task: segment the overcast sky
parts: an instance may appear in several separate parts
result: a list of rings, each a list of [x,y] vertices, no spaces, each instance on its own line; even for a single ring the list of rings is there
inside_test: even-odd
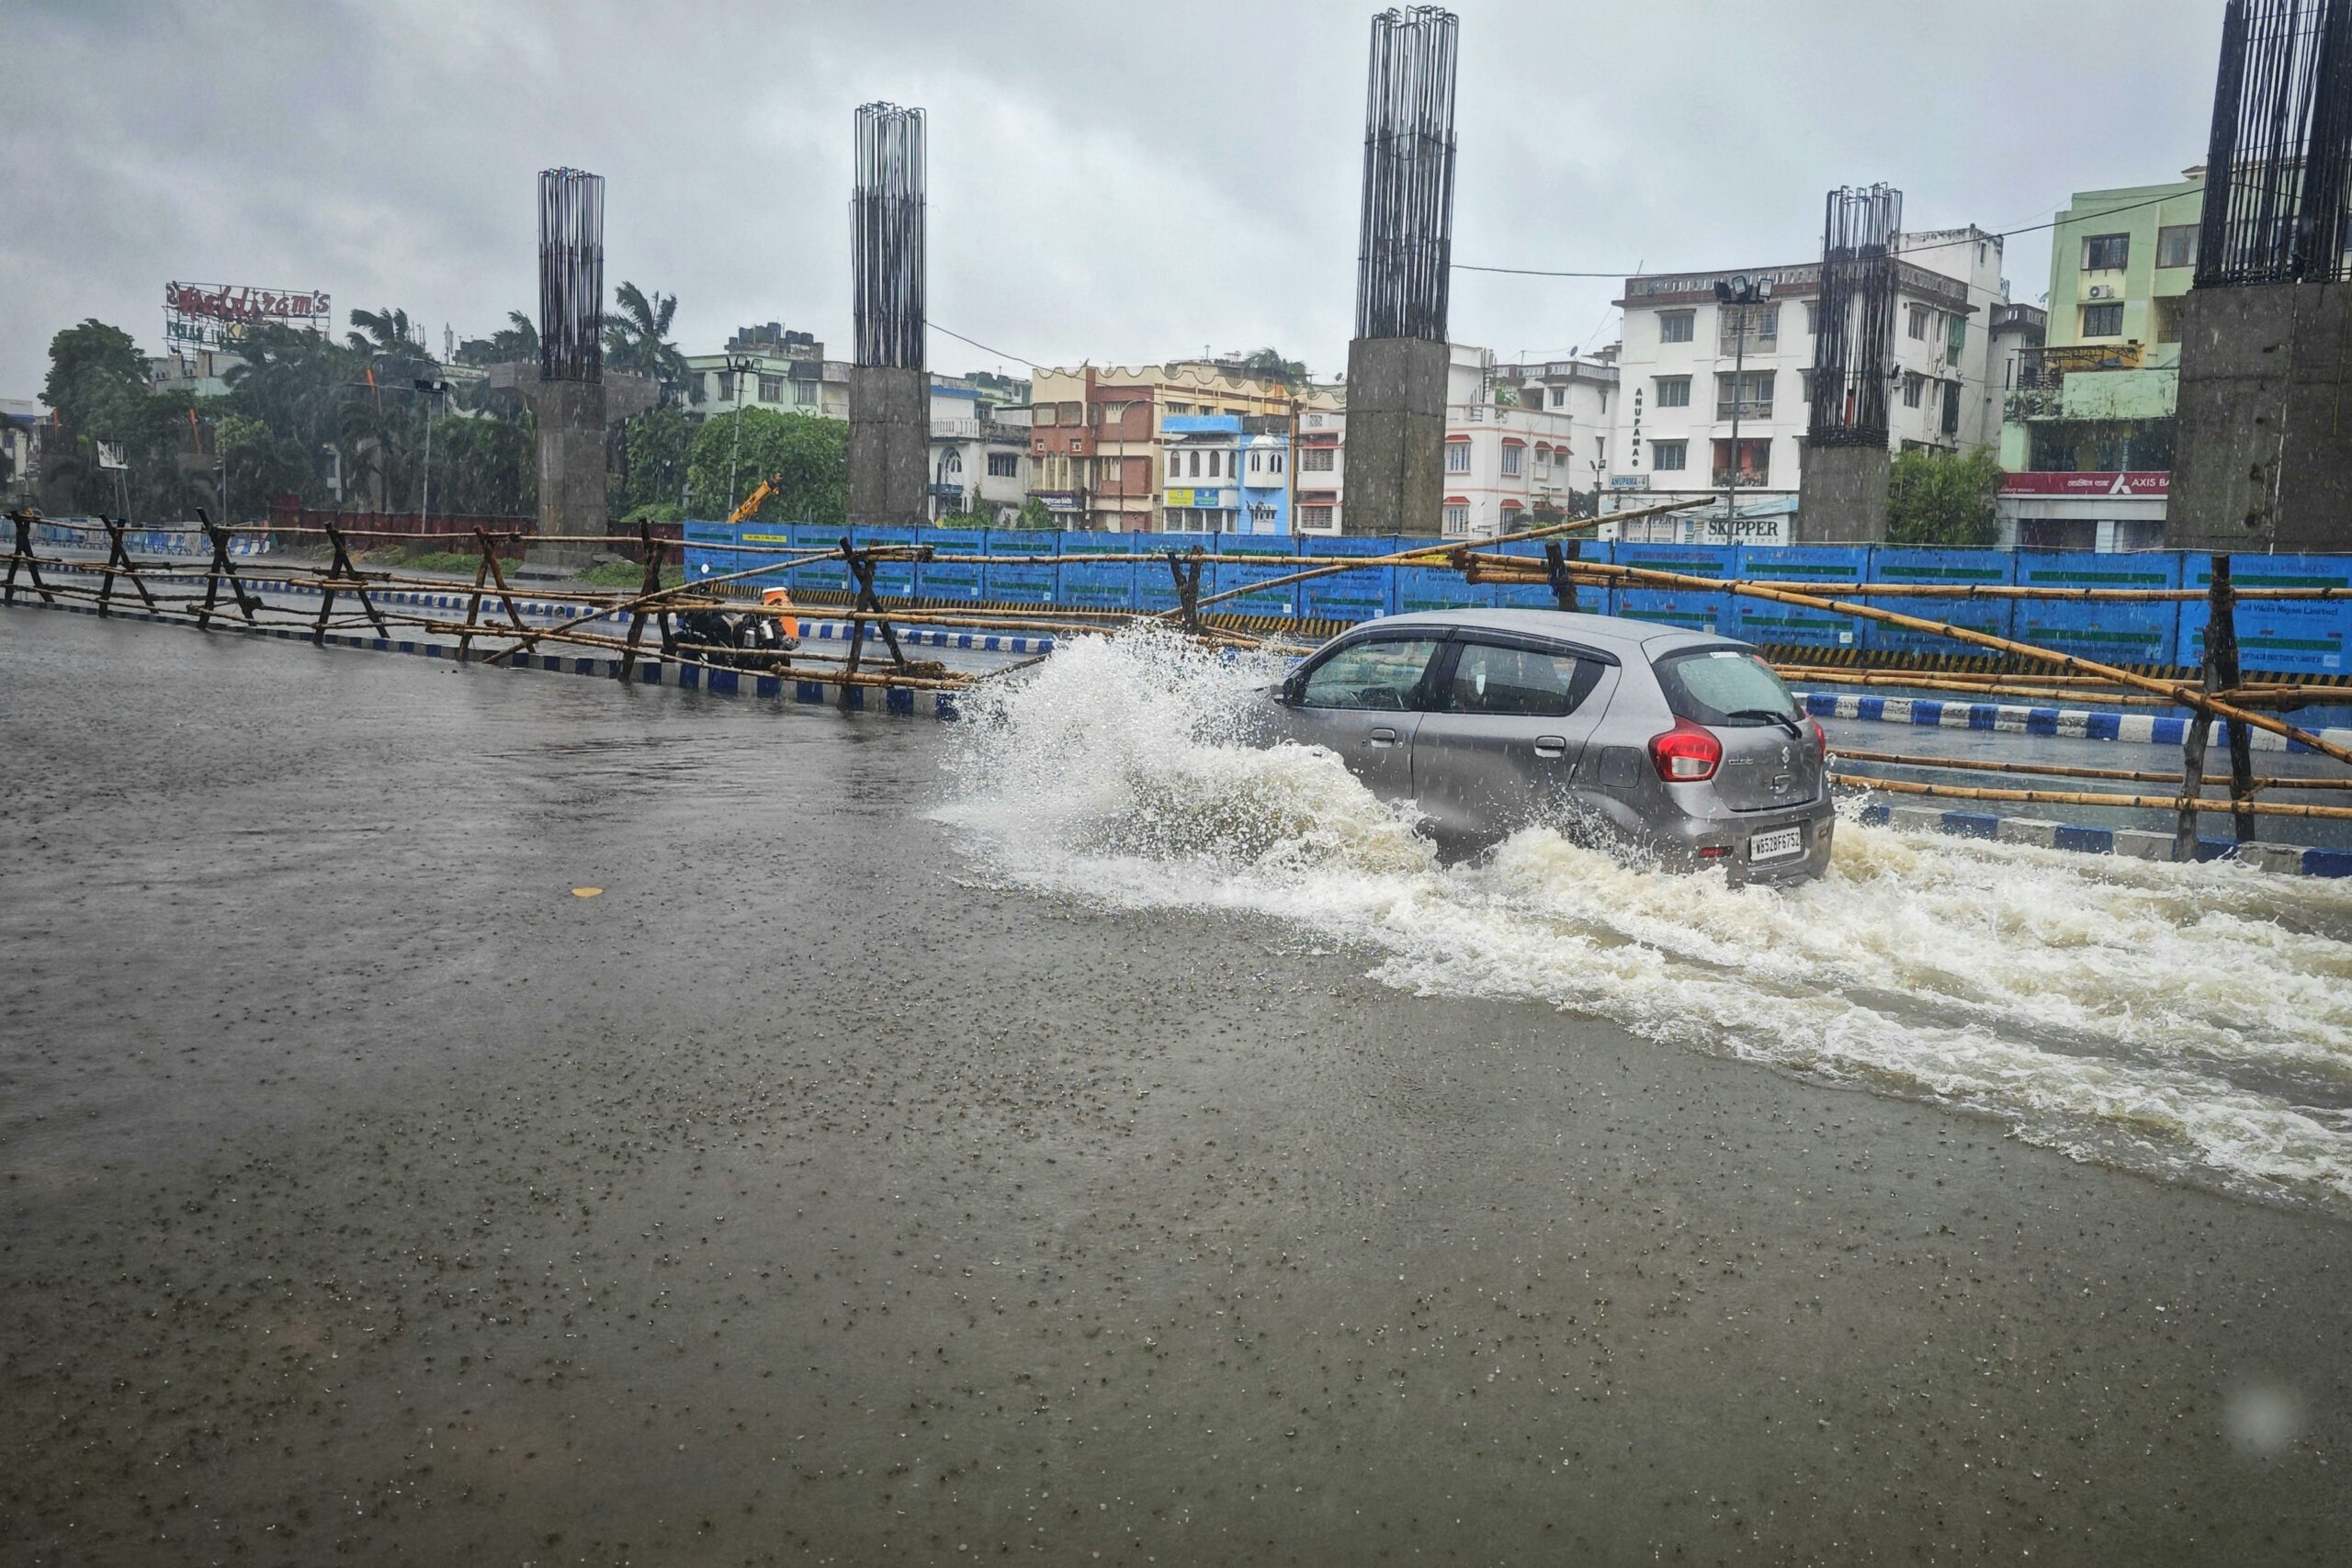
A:
[[[854,105],[883,97],[929,111],[931,320],[1001,353],[932,336],[934,370],[1120,362],[1273,344],[1325,376],[1342,367],[1351,326],[1369,4],[1296,0],[1135,5],[1025,0],[656,5],[0,0],[0,397],[38,396],[54,332],[95,314],[160,353],[164,285],[172,279],[329,290],[342,328],[352,307],[403,307],[432,330],[480,335],[535,303],[534,173],[564,163],[607,176],[607,278],[677,294],[679,346],[710,353],[738,323],[780,320],[848,356],[847,201]],[[1612,273],[1784,263],[1817,255],[1823,191],[1883,178],[1904,189],[1909,228],[2039,224],[2075,190],[2167,181],[2202,156],[2219,28],[2220,0],[1884,0],[1592,3],[1462,0],[1457,262]],[[1455,275],[1451,335],[1510,356],[1559,355],[1614,337],[1610,281]],[[2022,234],[2007,252],[2015,298],[2047,290],[2046,234]]]

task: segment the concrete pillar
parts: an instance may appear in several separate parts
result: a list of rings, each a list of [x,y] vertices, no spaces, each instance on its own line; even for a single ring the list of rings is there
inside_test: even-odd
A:
[[[851,369],[848,461],[848,515],[852,527],[918,525],[927,518],[930,434],[930,389],[927,372],[916,368],[857,366]]]
[[[2175,463],[2166,521],[2167,543],[2175,547],[2218,550],[2340,551],[2352,549],[2352,283],[2290,283],[2194,289],[2186,297],[2182,315]]]
[[[1806,446],[1801,469],[1799,508],[1792,541],[1798,544],[1883,543],[1886,538],[1891,457],[1886,446]]]
[[[1435,535],[1442,534],[1449,347],[1445,343],[1409,338],[1359,338],[1351,343],[1346,386],[1346,529],[1351,535]]]
[[[601,382],[560,380],[538,380],[533,402],[537,420],[538,532],[544,535],[603,536],[607,530],[605,453],[606,392]],[[596,547],[585,544],[547,548],[534,553],[534,564],[584,563]]]

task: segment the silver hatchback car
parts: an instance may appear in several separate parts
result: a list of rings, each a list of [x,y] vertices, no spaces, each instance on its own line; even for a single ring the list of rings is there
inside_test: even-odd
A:
[[[1270,694],[1274,739],[1329,748],[1380,797],[1412,802],[1440,841],[1492,841],[1528,825],[1547,824],[1578,838],[1616,837],[1680,868],[1720,866],[1737,881],[1791,880],[1819,874],[1829,860],[1835,815],[1827,788],[1826,736],[1748,644],[1628,619],[1535,610],[1461,611],[1401,615],[1364,625],[1317,651]]]

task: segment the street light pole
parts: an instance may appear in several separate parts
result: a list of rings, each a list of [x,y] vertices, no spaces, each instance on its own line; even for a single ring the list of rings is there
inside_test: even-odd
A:
[[[1746,331],[1750,307],[1771,297],[1770,279],[1751,279],[1741,274],[1725,282],[1720,280],[1714,285],[1720,309],[1727,307],[1735,310],[1735,374],[1732,390],[1732,429],[1725,482],[1725,542],[1732,540],[1736,515],[1736,494],[1740,474],[1740,425],[1745,404],[1744,363]]]
[[[730,513],[739,502],[740,497],[737,488],[737,468],[740,453],[741,422],[744,377],[754,369],[756,362],[749,357],[739,359],[731,357],[727,362],[732,381],[735,407],[731,426],[729,477],[726,502]]]
[[[422,489],[422,508],[420,517],[420,533],[429,532],[432,442],[433,422],[436,397],[449,389],[449,382],[437,378],[416,378],[413,383],[415,389],[425,397],[424,414],[424,472]]]

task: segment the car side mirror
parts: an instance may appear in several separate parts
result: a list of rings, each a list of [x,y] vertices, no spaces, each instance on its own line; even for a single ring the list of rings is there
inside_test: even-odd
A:
[[[1303,676],[1294,675],[1285,679],[1277,689],[1277,698],[1284,705],[1298,706],[1302,699],[1304,684]]]

